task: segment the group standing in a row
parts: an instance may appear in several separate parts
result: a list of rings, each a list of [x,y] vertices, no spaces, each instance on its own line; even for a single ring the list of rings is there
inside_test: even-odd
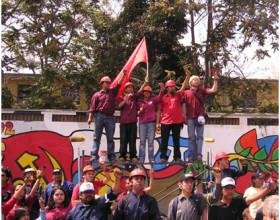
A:
[[[154,162],[154,145],[155,131],[160,128],[162,141],[160,148],[160,158],[162,163],[168,161],[167,150],[170,132],[172,132],[173,143],[174,147],[174,161],[181,161],[180,144],[180,132],[185,122],[188,127],[188,135],[190,139],[189,145],[189,161],[197,160],[202,161],[202,150],[205,119],[204,99],[207,94],[216,93],[218,86],[217,79],[217,75],[212,76],[214,80],[212,88],[201,88],[201,82],[199,77],[195,75],[192,76],[185,65],[184,67],[186,76],[179,90],[177,92],[175,80],[168,80],[165,84],[159,83],[160,89],[158,96],[152,96],[153,91],[146,80],[139,90],[135,93],[135,85],[131,82],[126,82],[123,97],[117,97],[118,91],[123,80],[126,76],[126,71],[122,72],[117,85],[113,88],[110,87],[111,83],[110,77],[105,76],[100,80],[101,90],[95,93],[91,99],[89,111],[88,124],[92,122],[94,116],[94,126],[93,159],[99,159],[98,155],[103,128],[105,128],[107,142],[108,160],[113,161],[116,159],[115,154],[114,138],[115,127],[114,112],[115,108],[121,110],[120,119],[120,161],[126,161],[127,149],[129,145],[129,159],[135,162],[138,160],[136,148],[137,128],[137,122],[139,122],[139,134],[140,138],[139,155],[140,163],[145,161],[146,142],[148,142],[148,158],[150,162]],[[185,91],[188,83],[190,88]]]

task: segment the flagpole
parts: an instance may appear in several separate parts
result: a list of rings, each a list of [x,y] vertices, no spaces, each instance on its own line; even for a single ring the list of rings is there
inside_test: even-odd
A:
[[[148,82],[149,80],[149,62],[147,62],[147,71],[145,81]]]

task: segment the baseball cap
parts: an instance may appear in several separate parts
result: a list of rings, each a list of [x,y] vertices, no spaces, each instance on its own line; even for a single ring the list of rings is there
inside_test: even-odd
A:
[[[191,173],[187,173],[180,176],[179,181],[180,182],[182,182],[188,179],[192,179],[195,180],[195,179],[194,175],[190,172]]]
[[[56,173],[62,173],[62,170],[58,168],[57,168],[53,170],[53,174]]]
[[[223,178],[221,182],[221,186],[224,187],[230,185],[235,187],[235,180],[233,178],[229,177],[224,177],[226,178]]]
[[[87,192],[85,191],[90,191],[94,192],[94,187],[92,183],[90,182],[85,182],[81,184],[79,190],[80,193]]]
[[[24,174],[27,173],[32,172],[36,172],[35,169],[31,168],[28,168],[24,170]]]

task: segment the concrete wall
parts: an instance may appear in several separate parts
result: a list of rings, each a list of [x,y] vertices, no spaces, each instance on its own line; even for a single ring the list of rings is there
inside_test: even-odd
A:
[[[44,184],[50,181],[52,168],[61,167],[64,171],[64,177],[77,183],[78,157],[78,151],[85,151],[84,164],[88,163],[93,143],[93,124],[90,128],[85,121],[88,116],[83,112],[45,110],[31,111],[16,111],[7,109],[2,111],[2,159],[3,165],[11,167],[16,183],[21,181],[22,172],[26,167],[30,166],[38,169],[45,165],[48,168],[44,180]],[[227,152],[230,156],[231,165],[239,169],[240,164],[237,159],[242,155],[246,157],[250,163],[248,175],[238,179],[238,184],[237,191],[242,193],[249,184],[251,175],[258,169],[265,171],[272,172],[275,178],[278,178],[278,115],[268,114],[259,115],[255,114],[233,114],[229,115],[219,114],[210,114],[209,124],[205,125],[205,138],[215,138],[215,143],[205,143],[203,149],[204,160],[207,160],[207,154],[211,148],[212,158],[214,162],[214,155],[221,150]],[[152,196],[163,189],[164,192],[156,195],[162,209],[166,211],[166,208],[171,198],[175,196],[177,192],[175,183],[179,175],[185,171],[186,167],[182,165],[154,165],[156,188],[151,192]],[[188,155],[188,141],[187,125],[182,128],[180,141],[181,147],[182,159],[186,159]],[[154,144],[154,152],[156,156],[156,160],[159,160],[159,144],[161,140],[160,135],[157,135]],[[81,143],[70,142],[69,137],[75,135],[84,135],[85,141]],[[116,152],[119,152],[119,125],[117,122],[115,134],[115,142]],[[172,138],[169,139],[169,161],[173,159]],[[104,134],[102,140],[101,149],[106,150],[106,139]],[[102,171],[96,171],[97,178],[102,178]],[[108,189],[108,185],[99,192],[104,193]],[[147,171],[151,168],[149,164],[143,167]],[[171,192],[172,190],[176,190],[169,195],[165,192]],[[203,172],[203,167],[196,166]],[[139,145],[139,139],[137,139],[137,149]],[[249,124],[263,124],[261,125],[247,125]]]

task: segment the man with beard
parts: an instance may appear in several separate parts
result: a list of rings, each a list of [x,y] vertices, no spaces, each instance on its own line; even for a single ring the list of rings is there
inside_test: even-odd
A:
[[[157,202],[154,198],[146,194],[144,190],[146,176],[143,170],[139,168],[135,168],[130,174],[130,178],[132,186],[132,190],[129,194],[124,196],[120,202],[119,202],[114,214],[114,220],[159,220],[161,219],[159,210]]]
[[[111,180],[109,172],[107,171],[105,166],[104,165],[103,170],[105,177],[104,179],[95,179],[95,172],[94,168],[90,165],[86,165],[83,169],[83,182],[89,182],[93,183],[94,187],[94,192],[97,197],[99,193],[99,189],[104,186]],[[76,184],[73,190],[71,201],[72,206],[74,206],[80,203],[79,196],[79,190],[81,183],[77,183],[79,184]]]
[[[117,194],[119,193],[120,185],[121,171],[115,170],[114,172],[115,178],[115,182],[112,188],[103,196],[97,199],[95,199],[94,187],[93,183],[89,182],[86,182],[82,183],[79,189],[79,194],[81,202],[81,203],[73,208],[70,212],[67,218],[67,220],[106,220],[110,211],[110,207],[112,203],[113,200],[117,198]]]

